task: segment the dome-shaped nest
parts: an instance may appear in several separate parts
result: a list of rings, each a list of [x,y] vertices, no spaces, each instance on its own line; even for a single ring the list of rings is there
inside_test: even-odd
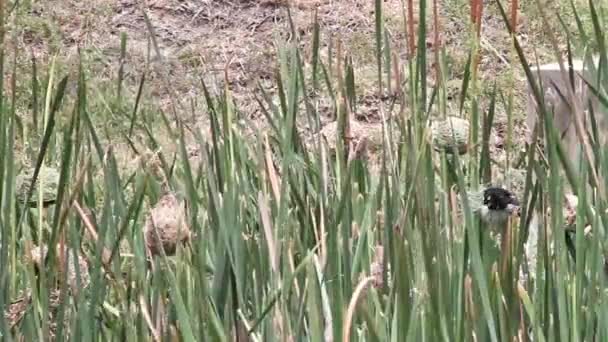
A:
[[[146,245],[152,255],[160,255],[163,248],[166,255],[175,255],[178,244],[186,242],[190,239],[190,230],[187,224],[186,215],[184,206],[173,193],[167,193],[160,198],[158,202],[151,210],[146,219],[144,230]]]
[[[466,120],[458,117],[450,116],[443,120],[434,120],[431,124],[431,140],[433,144],[433,148],[437,151],[443,151],[449,154],[453,154],[455,150],[461,155],[466,153],[468,149],[469,131],[469,122]]]
[[[47,207],[55,203],[58,189],[60,174],[56,169],[43,166],[40,170],[34,186],[33,194],[27,203],[26,203],[28,193],[30,189],[31,183],[34,173],[34,168],[25,168],[21,173],[16,176],[16,196],[19,202],[23,204],[27,204],[30,207],[38,207],[38,193],[40,188],[40,184],[42,184],[43,207]]]

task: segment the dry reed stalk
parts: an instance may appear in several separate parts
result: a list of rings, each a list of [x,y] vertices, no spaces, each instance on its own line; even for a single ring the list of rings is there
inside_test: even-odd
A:
[[[518,5],[519,1],[517,0],[512,0],[511,7],[511,18],[510,23],[511,21],[512,29],[514,34],[517,33],[517,19]]]
[[[439,55],[440,45],[440,29],[438,17],[438,11],[437,0],[433,0],[433,22],[434,30],[433,45],[435,57],[435,65],[434,63],[435,71],[435,76],[436,80],[435,84],[440,87],[442,78],[441,75],[441,68]]]
[[[365,290],[371,286],[375,280],[375,276],[368,276],[361,281],[356,288],[350,301],[347,310],[344,322],[343,328],[342,341],[346,342],[350,341],[350,332],[352,324],[353,319],[357,305]]]
[[[475,32],[475,47],[473,63],[472,68],[473,75],[477,75],[477,73],[480,57],[478,52],[478,48],[479,42],[481,35],[481,26],[483,10],[483,0],[471,0],[471,10],[470,8],[471,21],[474,26]]]

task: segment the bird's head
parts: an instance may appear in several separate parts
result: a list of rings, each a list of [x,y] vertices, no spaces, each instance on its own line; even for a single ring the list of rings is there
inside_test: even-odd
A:
[[[520,204],[518,200],[514,194],[507,190],[503,188],[497,187],[489,187],[484,190],[483,197],[483,204],[491,210],[505,210],[510,213],[515,212],[519,208]]]
[[[503,188],[497,187],[488,187],[483,192],[483,199],[481,211],[482,217],[486,222],[493,223],[502,223],[506,221],[510,215],[514,214],[519,210],[520,204],[516,196],[511,192]]]

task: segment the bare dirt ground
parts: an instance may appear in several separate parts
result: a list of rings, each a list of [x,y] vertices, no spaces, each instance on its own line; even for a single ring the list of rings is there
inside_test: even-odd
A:
[[[204,127],[206,120],[201,85],[201,79],[216,90],[225,85],[230,89],[241,114],[254,122],[264,122],[254,95],[259,84],[273,93],[277,46],[286,42],[296,42],[302,49],[304,61],[310,63],[315,9],[320,23],[322,59],[327,57],[329,39],[340,41],[345,55],[352,55],[357,80],[358,108],[355,119],[379,125],[378,109],[387,98],[378,95],[376,86],[374,2],[367,0],[291,0],[291,15],[297,31],[296,38],[291,35],[286,1],[274,0],[121,0],[117,1],[99,0],[93,5],[74,0],[59,0],[36,3],[16,10],[19,15],[17,35],[19,47],[28,52],[19,65],[26,70],[30,66],[29,57],[34,56],[44,63],[56,54],[67,61],[67,68],[77,60],[79,47],[84,53],[91,81],[104,95],[114,86],[120,59],[120,34],[127,33],[127,54],[124,63],[124,75],[129,94],[134,97],[141,75],[147,70],[146,101],[158,105],[166,112],[181,116],[189,125]],[[494,1],[488,1],[484,8],[481,41],[480,75],[483,89],[490,89],[492,84],[515,91],[515,144],[519,146],[526,128],[523,122],[526,97],[525,82],[520,79],[512,86],[507,83],[510,66],[519,64],[510,50],[511,41]],[[468,18],[468,1],[439,0],[441,38],[449,58],[448,82],[458,89],[469,49]],[[553,59],[539,19],[527,9],[522,8],[518,37],[530,59],[547,62]],[[402,63],[407,60],[404,31],[405,3],[397,0],[385,0],[383,4],[385,22],[395,57]],[[497,109],[498,114],[492,140],[496,156],[499,160],[505,145],[506,118],[504,104],[499,102]],[[321,98],[316,106],[325,124],[331,120],[332,108]],[[516,77],[522,79],[522,71],[516,67]],[[486,107],[488,100],[482,100],[482,107]],[[430,37],[426,44],[432,49]],[[155,34],[151,40],[150,28]]]

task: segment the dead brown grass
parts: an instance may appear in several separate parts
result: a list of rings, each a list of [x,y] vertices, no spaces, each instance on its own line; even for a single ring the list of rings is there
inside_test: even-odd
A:
[[[329,41],[339,42],[343,56],[351,55],[357,79],[357,109],[352,118],[379,127],[382,120],[381,109],[391,100],[391,96],[378,96],[376,81],[374,46],[374,2],[365,0],[299,0],[295,1],[273,0],[116,0],[99,0],[94,7],[76,0],[62,0],[51,2],[36,2],[29,8],[18,9],[21,24],[17,44],[27,52],[20,62],[24,69],[29,68],[31,55],[46,64],[56,53],[68,61],[66,68],[78,60],[78,47],[85,53],[92,83],[107,91],[108,85],[114,85],[120,57],[120,34],[124,32],[128,38],[124,73],[127,86],[133,97],[142,73],[147,75],[147,91],[144,98],[167,113],[178,115],[191,127],[202,127],[208,132],[200,79],[215,87],[227,86],[243,116],[256,124],[250,130],[266,129],[262,113],[254,98],[258,84],[273,94],[277,45],[286,42],[302,47],[304,61],[309,63],[312,57],[311,48],[314,14],[316,10],[321,30],[321,57],[327,62]],[[494,2],[484,3],[480,24],[481,52],[479,63],[480,74],[485,90],[496,81],[498,88],[514,89],[516,117],[514,129],[517,133],[525,131],[524,116],[525,87],[523,81],[508,83],[511,64],[518,64],[510,50],[510,39]],[[446,76],[456,98],[470,45],[469,32],[468,2],[437,1],[439,35],[435,39],[445,46],[451,62]],[[404,63],[407,59],[404,15],[408,14],[404,1],[388,0],[383,2],[385,22],[396,62]],[[550,58],[546,45],[536,39],[543,31],[523,10],[519,17],[518,36],[530,56],[537,56],[542,63]],[[497,108],[497,127],[493,135],[495,157],[504,160],[506,109],[500,103]],[[314,100],[323,124],[335,120],[335,110],[326,97],[316,96]],[[153,28],[158,51],[154,49],[144,15],[148,16]],[[289,4],[292,18],[297,29],[295,37],[290,32],[287,8]],[[429,62],[433,60],[433,32],[427,40]],[[417,16],[417,5],[415,0],[413,15]],[[521,75],[521,70],[514,69],[515,76]],[[167,148],[171,150],[171,142],[167,139]],[[482,110],[489,104],[483,100]],[[430,83],[435,81],[431,71]]]

